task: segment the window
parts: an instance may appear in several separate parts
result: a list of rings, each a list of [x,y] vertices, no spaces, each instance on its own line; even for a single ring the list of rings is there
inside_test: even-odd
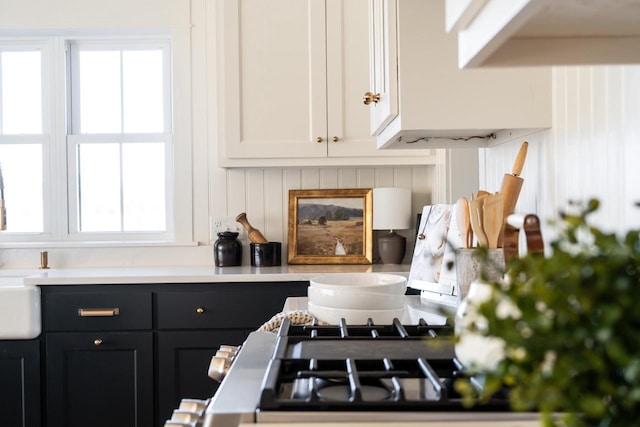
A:
[[[6,41],[0,45],[0,100],[0,162],[4,178],[8,228],[0,239],[98,241],[121,240],[170,240],[172,236],[172,167],[171,60],[168,40],[135,39],[96,40],[55,37],[30,45]]]

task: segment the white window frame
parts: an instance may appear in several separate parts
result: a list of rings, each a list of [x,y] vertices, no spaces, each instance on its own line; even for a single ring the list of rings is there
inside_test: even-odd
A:
[[[68,130],[66,145],[68,178],[68,239],[84,241],[89,240],[107,241],[111,240],[160,241],[174,241],[173,193],[172,188],[173,176],[172,105],[171,82],[171,57],[169,40],[148,39],[144,40],[137,40],[121,39],[75,39],[66,41],[67,61],[69,72],[69,88],[68,94],[70,119],[67,125]],[[154,232],[88,232],[78,230],[79,218],[78,194],[77,169],[76,154],[78,145],[104,142],[115,143],[149,142],[149,141],[165,143],[165,197],[166,231],[162,233]],[[72,87],[80,87],[77,56],[81,49],[100,50],[136,50],[155,49],[163,51],[164,87],[166,96],[163,115],[163,133],[111,133],[89,134],[79,132],[80,122],[79,109],[72,107],[80,103],[78,90],[72,91]]]
[[[31,247],[81,246],[179,245],[194,245],[193,224],[191,158],[192,153],[191,128],[191,65],[190,44],[188,29],[174,29],[170,31],[151,34],[147,32],[128,34],[105,35],[105,30],[95,34],[37,32],[33,38],[23,33],[13,38],[3,32],[0,45],[29,45],[38,46],[42,49],[43,91],[43,135],[0,135],[0,141],[22,139],[43,145],[43,197],[44,221],[42,233],[0,233],[0,246],[7,247],[7,242],[12,247]],[[173,127],[160,135],[163,142],[172,141],[165,146],[166,178],[167,230],[163,233],[99,233],[79,232],[70,226],[77,223],[76,208],[70,201],[77,200],[74,181],[66,178],[75,172],[75,144],[106,137],[106,135],[90,135],[66,134],[69,128],[68,107],[69,83],[67,74],[69,42],[100,40],[120,41],[136,39],[143,44],[152,41],[166,40],[169,44],[169,55],[165,55],[165,60],[171,75],[168,96],[168,114]],[[140,135],[130,135],[126,138],[118,134],[122,142],[135,141]],[[148,142],[148,134],[143,136]]]

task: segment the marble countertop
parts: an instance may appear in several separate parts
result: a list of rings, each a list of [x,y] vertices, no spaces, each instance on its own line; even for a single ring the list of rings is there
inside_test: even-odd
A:
[[[287,265],[276,267],[257,268],[253,267],[212,267],[208,266],[180,267],[146,267],[80,268],[36,270],[0,270],[0,277],[12,277],[21,278],[26,285],[65,285],[114,284],[171,283],[201,283],[307,281],[319,274],[353,272],[381,272],[400,275],[407,277],[410,270],[410,265],[390,265],[376,264],[374,265]]]

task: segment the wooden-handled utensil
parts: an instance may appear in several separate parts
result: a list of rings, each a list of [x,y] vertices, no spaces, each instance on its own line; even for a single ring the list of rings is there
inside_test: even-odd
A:
[[[246,217],[246,213],[243,212],[236,217],[236,221],[242,224],[247,231],[249,240],[253,243],[268,243],[268,241],[262,234],[259,230],[252,227]]]
[[[483,204],[483,229],[487,239],[487,247],[490,249],[494,249],[498,247],[499,239],[503,225],[503,196],[501,193],[485,196]]]
[[[503,197],[503,223],[500,236],[498,242],[498,247],[502,247],[502,235],[505,225],[507,217],[514,212],[524,179],[520,177],[526,157],[528,148],[528,142],[525,141],[519,150],[515,160],[511,174],[505,174],[503,178],[502,187],[500,191]]]
[[[524,181],[520,176],[523,168],[527,153],[528,147],[528,142],[524,141],[516,157],[511,174],[505,174],[503,178],[502,186],[500,193],[503,197],[503,218],[506,219],[509,214],[513,213]]]
[[[468,248],[471,246],[470,237],[470,226],[469,209],[469,205],[467,199],[462,197],[457,200],[455,207],[457,223],[462,248]]]
[[[483,227],[483,207],[484,199],[488,196],[483,196],[475,198],[469,201],[469,212],[471,228],[476,237],[479,246],[487,247],[488,243]]]

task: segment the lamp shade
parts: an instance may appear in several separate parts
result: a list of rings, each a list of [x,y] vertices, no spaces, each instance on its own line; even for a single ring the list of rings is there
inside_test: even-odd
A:
[[[399,230],[411,228],[411,190],[404,188],[373,188],[373,229],[378,230]]]

